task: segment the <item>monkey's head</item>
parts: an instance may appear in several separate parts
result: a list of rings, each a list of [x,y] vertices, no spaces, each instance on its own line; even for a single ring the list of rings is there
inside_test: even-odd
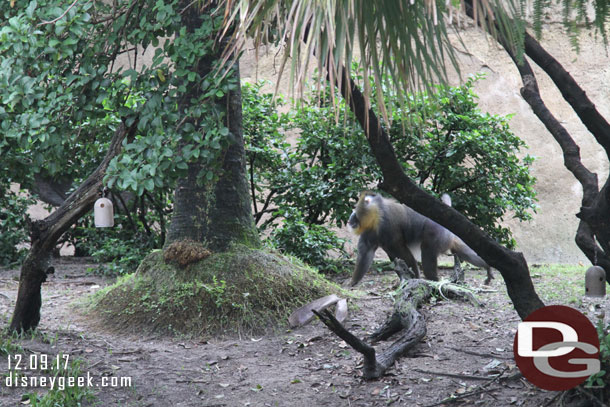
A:
[[[383,198],[374,192],[369,191],[362,192],[354,210],[351,215],[348,221],[348,226],[353,230],[355,234],[359,235],[369,230],[375,230],[378,228],[381,217],[380,205]]]

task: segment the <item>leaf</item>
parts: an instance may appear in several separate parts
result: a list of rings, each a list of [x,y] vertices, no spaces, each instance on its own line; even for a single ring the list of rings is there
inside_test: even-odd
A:
[[[34,12],[37,6],[37,2],[35,1],[31,1],[26,9],[26,14],[28,18],[32,19]],[[14,5],[14,0],[11,0],[11,9]]]
[[[144,181],[144,188],[149,191],[153,191],[155,186],[154,183],[153,179],[149,178]]]

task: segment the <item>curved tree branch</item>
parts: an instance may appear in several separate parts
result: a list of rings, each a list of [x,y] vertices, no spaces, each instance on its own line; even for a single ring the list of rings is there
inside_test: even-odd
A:
[[[531,35],[526,32],[524,40],[525,52],[530,58],[548,74],[562,94],[564,98],[574,110],[582,122],[605,150],[610,159],[610,125],[604,117],[599,113],[594,104],[588,97],[585,92],[559,62],[540,45]]]

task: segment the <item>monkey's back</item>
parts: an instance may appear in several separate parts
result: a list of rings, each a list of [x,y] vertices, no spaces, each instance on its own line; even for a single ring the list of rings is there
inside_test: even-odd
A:
[[[379,238],[380,242],[388,242],[384,246],[404,245],[411,246],[420,242],[422,237],[427,218],[405,205],[389,199],[383,199],[383,211],[384,215],[381,220],[381,224],[379,230],[380,233]]]

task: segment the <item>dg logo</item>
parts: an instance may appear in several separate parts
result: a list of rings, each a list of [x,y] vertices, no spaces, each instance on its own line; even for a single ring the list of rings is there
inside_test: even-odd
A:
[[[536,310],[518,325],[513,347],[516,364],[525,378],[533,384],[543,389],[553,391],[563,391],[577,386],[584,382],[589,376],[600,371],[599,350],[599,339],[595,328],[586,316],[577,310],[566,306],[554,305]]]

